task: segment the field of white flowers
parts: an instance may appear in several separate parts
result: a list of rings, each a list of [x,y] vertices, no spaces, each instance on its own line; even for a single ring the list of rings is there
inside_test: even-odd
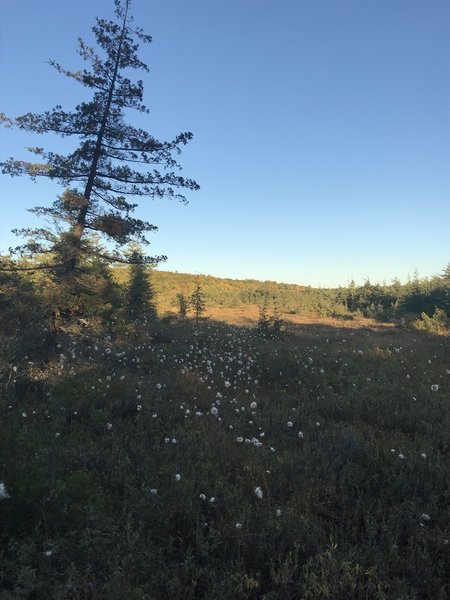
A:
[[[309,325],[270,338],[250,328],[187,320],[135,326],[117,324],[100,333],[86,329],[61,335],[57,351],[45,364],[29,352],[1,364],[0,509],[0,599],[209,599],[350,599],[443,600],[449,598],[449,503],[450,346],[448,337],[386,328],[381,330]]]

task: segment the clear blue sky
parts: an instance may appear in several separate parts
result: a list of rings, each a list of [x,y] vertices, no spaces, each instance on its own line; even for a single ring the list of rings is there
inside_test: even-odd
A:
[[[160,227],[151,238],[150,252],[170,256],[162,269],[237,278],[254,278],[324,286],[345,285],[352,277],[359,284],[368,276],[372,282],[411,276],[416,268],[422,277],[439,273],[450,260],[450,1],[444,0],[138,0],[131,7],[137,24],[154,37],[152,44],[141,47],[141,58],[150,66],[150,74],[142,73],[150,115],[133,121],[161,139],[170,139],[180,131],[192,131],[195,137],[180,156],[184,176],[197,179],[202,191],[189,194],[189,206],[160,201],[142,203],[137,215]],[[58,103],[69,110],[83,98],[84,88],[55,72],[46,62],[51,57],[70,69],[82,65],[76,51],[78,36],[90,41],[95,16],[112,16],[113,0],[0,0],[1,39],[0,110],[11,116],[49,109]],[[50,203],[62,190],[58,185],[0,176],[1,212],[0,250],[19,243],[9,230],[40,223],[26,208]],[[38,136],[35,140],[16,130],[1,130],[0,157],[29,158],[24,147],[36,144],[54,150],[72,147],[70,141]]]

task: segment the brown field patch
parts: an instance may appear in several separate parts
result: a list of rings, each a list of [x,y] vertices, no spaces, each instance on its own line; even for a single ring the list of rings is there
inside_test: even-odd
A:
[[[295,330],[298,328],[294,326],[318,326],[351,330],[366,329],[380,331],[395,330],[395,324],[380,322],[374,319],[361,317],[355,318],[349,318],[323,317],[307,315],[298,315],[287,312],[280,311],[280,317],[286,329],[290,330],[293,325]],[[239,326],[255,327],[258,322],[260,311],[259,305],[254,304],[249,304],[234,308],[228,307],[214,306],[206,307],[203,316],[209,319]],[[167,315],[177,315],[176,309],[171,309],[166,312]]]

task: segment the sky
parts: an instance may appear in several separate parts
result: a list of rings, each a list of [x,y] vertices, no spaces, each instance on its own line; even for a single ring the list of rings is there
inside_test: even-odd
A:
[[[143,80],[149,115],[129,114],[129,121],[164,141],[188,130],[195,135],[179,156],[183,176],[197,180],[202,189],[186,193],[190,204],[142,199],[135,215],[156,225],[159,230],[150,236],[150,254],[169,256],[160,269],[241,279],[258,279],[325,287],[395,279],[405,281],[417,271],[422,278],[440,273],[450,261],[450,6],[449,0],[149,0],[132,0],[135,23],[154,38],[152,44],[140,46],[140,56],[151,72],[135,72]],[[52,58],[70,70],[85,66],[76,52],[79,36],[93,44],[91,29],[96,17],[111,18],[114,0],[0,0],[0,110],[9,116],[43,112],[60,103],[67,111],[86,98],[84,87],[54,71],[46,62]],[[43,224],[26,210],[37,205],[49,205],[64,190],[55,183],[0,175],[0,252],[21,242],[9,230]],[[25,147],[35,144],[56,151],[75,149],[77,140],[38,136],[3,128],[0,132],[0,158],[32,159]]]

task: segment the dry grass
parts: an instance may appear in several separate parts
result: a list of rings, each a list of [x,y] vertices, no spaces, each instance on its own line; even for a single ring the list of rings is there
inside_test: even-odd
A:
[[[289,330],[294,326],[313,325],[319,325],[325,327],[354,330],[357,329],[370,329],[376,331],[394,330],[395,326],[391,323],[385,323],[369,318],[362,317],[348,318],[343,318],[323,317],[307,315],[298,315],[287,312],[280,311],[280,317],[286,329]],[[256,304],[249,304],[234,308],[219,306],[207,306],[203,316],[213,321],[222,322],[231,325],[250,327],[254,327],[258,322],[260,311],[260,307]],[[175,308],[167,310],[165,314],[174,316],[178,313]]]

